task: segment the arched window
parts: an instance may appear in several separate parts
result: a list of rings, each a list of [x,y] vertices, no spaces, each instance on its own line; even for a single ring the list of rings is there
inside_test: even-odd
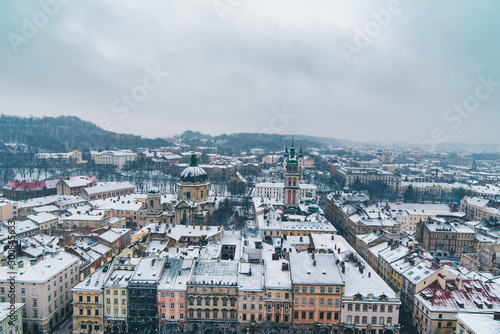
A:
[[[150,200],[150,207],[153,208],[154,207],[154,203],[153,200]]]

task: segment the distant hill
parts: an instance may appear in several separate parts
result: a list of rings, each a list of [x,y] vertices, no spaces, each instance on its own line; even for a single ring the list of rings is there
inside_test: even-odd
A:
[[[91,122],[85,121],[73,116],[47,117],[39,118],[31,117],[27,118],[2,114],[0,117],[0,151],[8,149],[5,144],[16,144],[25,145],[32,152],[67,152],[75,149],[82,150],[100,150],[118,148],[154,147],[171,145],[171,141],[164,139],[150,139],[128,134],[120,134],[104,130]]]
[[[0,152],[19,149],[33,153],[42,152],[68,152],[75,149],[82,151],[91,150],[120,149],[134,149],[140,147],[146,147],[153,148],[172,145],[174,141],[181,140],[183,144],[188,144],[193,151],[199,147],[217,147],[219,152],[223,154],[235,154],[255,148],[261,148],[267,152],[278,151],[291,146],[291,135],[252,133],[237,133],[214,136],[192,131],[187,131],[170,139],[152,139],[130,134],[120,134],[105,130],[92,123],[73,116],[47,117],[21,117],[1,114],[0,119]],[[348,141],[329,138],[297,135],[295,143],[296,147],[315,148],[325,145],[350,145]]]

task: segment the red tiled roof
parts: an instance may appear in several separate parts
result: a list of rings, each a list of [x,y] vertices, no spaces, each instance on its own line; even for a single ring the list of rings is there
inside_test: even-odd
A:
[[[24,181],[12,180],[4,186],[3,189],[5,189],[17,191],[24,191],[28,188],[31,190],[42,190],[45,186],[45,188],[50,189],[55,188],[58,181],[58,180],[36,181]]]
[[[500,310],[500,301],[497,297],[490,293],[488,284],[484,284],[478,280],[470,280],[464,279],[462,283],[461,289],[457,289],[456,280],[446,280],[446,286],[443,290],[437,280],[419,293],[424,299],[426,304],[435,310],[438,309],[450,311],[477,312],[491,312]],[[489,304],[491,308],[486,305]]]

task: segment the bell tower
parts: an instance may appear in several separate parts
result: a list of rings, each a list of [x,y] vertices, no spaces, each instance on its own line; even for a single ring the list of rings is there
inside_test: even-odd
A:
[[[300,185],[299,187],[300,173],[297,158],[295,154],[294,137],[292,137],[292,145],[290,150],[290,154],[287,160],[285,173],[284,174],[284,202],[285,206],[297,206],[300,202]]]

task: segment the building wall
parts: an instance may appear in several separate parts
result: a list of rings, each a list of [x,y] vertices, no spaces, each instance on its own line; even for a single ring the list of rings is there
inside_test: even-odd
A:
[[[176,290],[172,291],[168,290],[158,290],[158,309],[160,321],[160,324],[166,322],[171,322],[186,323],[186,299],[187,291],[180,291]]]
[[[331,324],[333,329],[338,331],[339,328],[341,307],[341,298],[343,291],[343,287],[335,285],[328,286],[306,285],[293,285],[294,292],[293,295],[294,300],[293,311],[293,323],[296,324],[311,326],[317,323],[327,326]]]
[[[75,334],[97,333],[95,334],[103,333],[104,329],[103,322],[103,301],[102,292],[100,289],[96,291],[73,291],[73,333]]]

